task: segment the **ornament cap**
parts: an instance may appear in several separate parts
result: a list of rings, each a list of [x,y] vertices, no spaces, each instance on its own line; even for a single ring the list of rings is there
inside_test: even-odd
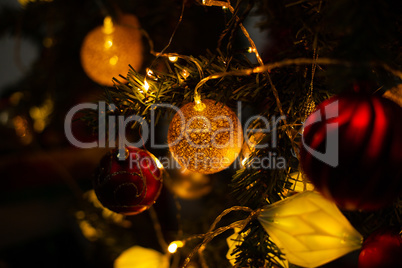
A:
[[[112,34],[114,31],[114,25],[111,17],[110,16],[106,16],[104,19],[103,24],[103,33],[108,34]]]
[[[194,109],[199,112],[202,112],[206,107],[204,103],[202,103],[201,98],[199,94],[195,94],[194,99],[195,102]]]

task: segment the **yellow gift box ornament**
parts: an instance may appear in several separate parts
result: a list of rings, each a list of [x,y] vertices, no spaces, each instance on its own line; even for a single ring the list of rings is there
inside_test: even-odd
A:
[[[262,210],[258,218],[263,227],[269,235],[271,240],[280,248],[289,262],[304,267],[316,267],[322,265],[340,257],[348,253],[361,248],[363,238],[361,234],[357,232],[345,217],[339,210],[335,204],[321,196],[318,192],[307,191],[292,196],[276,203]]]

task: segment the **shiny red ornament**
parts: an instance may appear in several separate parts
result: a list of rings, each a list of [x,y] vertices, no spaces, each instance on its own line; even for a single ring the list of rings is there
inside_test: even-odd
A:
[[[304,125],[303,140],[300,150],[300,162],[303,170],[318,191],[328,198],[332,199],[342,208],[350,210],[362,209],[367,210],[375,210],[388,205],[402,192],[402,108],[390,100],[372,95],[360,94],[347,94],[333,97],[325,101],[318,106],[315,112],[308,117]]]
[[[364,241],[362,249],[359,256],[358,264],[358,268],[395,268],[402,267],[402,239],[400,235],[396,232],[380,232],[371,235]]]
[[[102,158],[96,175],[93,182],[95,192],[97,197],[103,206],[115,212],[127,215],[133,215],[138,214],[152,206],[159,195],[162,187],[163,168],[158,160],[148,151],[133,147],[126,147],[126,159],[119,161],[117,149],[107,154]]]

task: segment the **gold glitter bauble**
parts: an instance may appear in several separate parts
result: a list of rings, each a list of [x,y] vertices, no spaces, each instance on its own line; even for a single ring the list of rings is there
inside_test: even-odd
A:
[[[226,106],[213,100],[205,99],[199,105],[194,102],[186,104],[176,113],[171,122],[168,131],[168,141],[170,150],[174,158],[182,167],[192,171],[207,174],[216,173],[226,168],[232,164],[237,157],[241,149],[243,140],[243,131],[239,120],[234,112]]]
[[[87,34],[83,42],[81,49],[81,61],[83,69],[90,78],[101,85],[109,86],[113,86],[112,78],[115,77],[121,81],[125,82],[119,75],[127,76],[129,68],[129,63],[136,71],[141,67],[143,59],[143,48],[138,20],[135,16],[129,15],[123,15],[118,24],[112,24],[110,17],[105,18],[104,25],[96,28]]]

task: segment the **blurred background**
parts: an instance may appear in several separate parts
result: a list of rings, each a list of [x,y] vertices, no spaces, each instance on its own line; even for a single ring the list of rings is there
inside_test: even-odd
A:
[[[0,4],[0,231],[0,268],[27,267],[113,267],[113,262],[120,253],[135,244],[163,252],[154,229],[156,222],[147,211],[137,216],[125,217],[115,214],[109,214],[100,207],[91,191],[93,174],[101,158],[109,150],[105,149],[77,149],[68,142],[64,133],[64,118],[70,108],[79,103],[100,101],[107,86],[96,83],[86,74],[81,63],[80,52],[85,36],[96,27],[101,25],[106,14],[115,17],[121,13],[136,17],[153,42],[155,51],[161,51],[167,44],[180,16],[182,1],[169,0],[143,1],[62,0],[44,1],[2,0]],[[185,15],[173,41],[167,51],[196,56],[209,49],[214,50],[224,22],[221,8],[202,8],[196,1],[187,1]],[[181,216],[188,233],[202,233],[224,208],[231,205],[227,198],[227,180],[216,180],[212,177],[194,179],[199,183],[192,183],[190,188],[182,187]],[[171,188],[164,187],[155,207],[166,240],[173,240],[177,233],[177,201],[173,197]],[[90,141],[96,138],[92,129],[77,120],[73,125],[73,133],[79,141]],[[145,72],[145,68],[152,60],[148,39],[143,37],[141,41],[144,48],[143,61],[138,71]],[[227,252],[214,252],[223,256]]]

